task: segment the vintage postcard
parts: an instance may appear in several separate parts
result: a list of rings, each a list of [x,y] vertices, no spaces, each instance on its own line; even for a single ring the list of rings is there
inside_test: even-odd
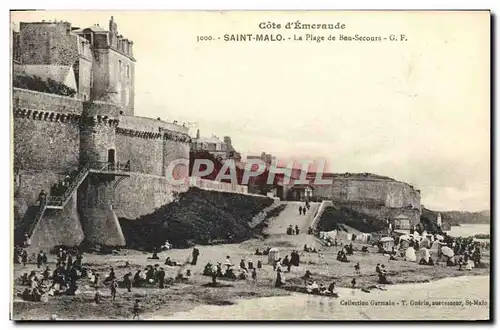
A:
[[[336,321],[407,320],[491,320],[490,268],[490,127],[491,13],[484,11],[39,11],[11,11],[12,233],[11,320],[327,320]]]

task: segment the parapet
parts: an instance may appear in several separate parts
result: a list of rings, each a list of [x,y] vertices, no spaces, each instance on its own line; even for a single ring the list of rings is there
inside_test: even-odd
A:
[[[78,99],[65,96],[62,96],[55,94],[44,93],[25,89],[13,88],[12,102],[14,108],[19,109],[41,110],[61,112],[75,114],[81,114],[83,110],[83,102]]]
[[[115,119],[119,117],[119,113],[121,109],[120,105],[99,101],[89,101],[87,102],[83,102],[83,116],[88,117],[96,117],[98,116],[103,117],[107,117]]]
[[[187,135],[189,131],[188,127],[166,122],[161,120],[151,118],[134,116],[123,116],[122,114],[119,118],[119,128],[140,131],[155,133],[161,133],[165,131],[170,131]]]

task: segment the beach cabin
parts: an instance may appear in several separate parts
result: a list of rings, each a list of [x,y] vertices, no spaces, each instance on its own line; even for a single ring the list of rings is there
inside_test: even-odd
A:
[[[379,252],[387,253],[392,252],[392,248],[394,247],[394,239],[391,237],[382,237],[379,242]]]
[[[394,229],[397,230],[409,230],[410,228],[410,218],[402,214],[394,218]]]
[[[269,250],[268,259],[268,264],[272,264],[279,259],[279,250],[276,248],[272,248]]]

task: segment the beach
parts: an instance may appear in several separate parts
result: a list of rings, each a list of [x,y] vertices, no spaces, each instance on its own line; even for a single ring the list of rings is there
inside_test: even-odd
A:
[[[327,286],[334,280],[338,289],[350,288],[352,279],[357,279],[355,293],[363,294],[360,289],[377,283],[376,264],[384,264],[387,271],[388,279],[395,285],[386,285],[389,293],[396,284],[424,283],[441,279],[457,278],[465,275],[469,278],[476,276],[489,276],[489,251],[483,251],[482,261],[488,266],[484,268],[474,268],[470,271],[458,270],[458,267],[447,267],[442,263],[432,266],[428,266],[402,260],[390,261],[388,256],[378,253],[376,248],[370,247],[366,254],[360,251],[363,244],[353,243],[355,251],[347,263],[338,262],[335,258],[340,247],[323,247],[313,235],[307,235],[307,231],[312,215],[299,216],[293,203],[276,218],[271,220],[266,231],[269,236],[261,239],[252,239],[239,244],[232,244],[205,246],[198,246],[200,253],[197,264],[185,266],[193,273],[186,283],[176,283],[164,289],[154,288],[133,288],[129,294],[125,289],[119,289],[115,303],[111,300],[110,290],[101,284],[100,291],[103,295],[101,303],[97,305],[93,301],[95,291],[86,278],[79,281],[81,293],[75,296],[65,296],[51,297],[47,303],[33,302],[25,302],[15,295],[24,289],[16,283],[14,289],[13,319],[48,319],[54,314],[62,319],[83,320],[132,319],[131,311],[135,299],[141,300],[141,319],[173,317],[176,313],[189,311],[198,308],[204,308],[208,305],[215,306],[235,305],[240,300],[268,297],[291,296],[292,292],[274,287],[275,273],[266,256],[258,256],[254,254],[257,248],[263,250],[267,247],[276,247],[280,252],[280,256],[289,255],[292,250],[297,250],[301,254],[299,267],[291,267],[290,273],[284,272],[286,285],[303,286],[302,277],[308,269],[312,275],[312,279]],[[142,269],[147,265],[159,264],[164,267],[168,277],[174,277],[180,268],[163,265],[166,258],[182,263],[190,259],[192,249],[174,249],[158,253],[159,260],[148,259],[152,254],[133,250],[123,249],[115,254],[109,255],[85,254],[83,261],[86,266],[102,274],[102,280],[109,273],[110,267],[114,268],[117,278],[121,280],[126,273]],[[251,279],[234,281],[217,279],[224,287],[206,287],[207,283],[211,282],[211,278],[201,274],[206,263],[224,263],[226,256],[230,256],[233,264],[238,265],[241,259],[252,260],[255,265],[260,259],[264,266],[258,270],[255,284]],[[38,269],[34,263],[26,266],[14,265],[14,279],[18,278],[25,272]],[[284,235],[287,224],[298,225],[301,230],[299,235]],[[302,252],[305,244],[321,249],[322,258],[318,253]],[[292,301],[303,302],[309,295],[293,293]],[[49,267],[55,269],[55,261],[52,256],[49,260]],[[360,263],[360,274],[356,273],[353,265]],[[373,290],[368,295],[378,295],[377,291]],[[314,313],[306,318],[315,318]]]

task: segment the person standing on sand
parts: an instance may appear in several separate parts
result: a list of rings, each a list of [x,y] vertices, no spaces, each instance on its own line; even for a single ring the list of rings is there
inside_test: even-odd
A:
[[[117,290],[117,284],[116,279],[113,279],[111,282],[110,287],[112,299],[112,301],[115,301]]]
[[[134,320],[137,316],[137,319],[139,319],[139,314],[140,308],[139,303],[139,299],[136,299],[134,304],[133,311],[133,318]]]
[[[277,275],[275,285],[275,287],[279,288],[280,287],[284,284],[282,280],[281,270],[279,267],[277,270]]]
[[[295,227],[295,231],[296,235],[299,235],[299,228],[297,224]]]
[[[351,285],[353,289],[354,289],[356,285],[356,281],[354,277],[351,282]]]
[[[299,214],[302,215],[302,211],[303,211],[302,205],[300,205],[299,208]]]
[[[255,268],[253,268],[252,271],[252,278],[253,282],[256,282],[257,280],[257,273]]]
[[[198,258],[200,253],[198,249],[195,246],[193,249],[192,255],[193,259],[192,260],[191,265],[196,265],[197,261]]]
[[[161,267],[158,273],[159,288],[164,288],[164,286],[165,278],[166,274],[163,267]]]

